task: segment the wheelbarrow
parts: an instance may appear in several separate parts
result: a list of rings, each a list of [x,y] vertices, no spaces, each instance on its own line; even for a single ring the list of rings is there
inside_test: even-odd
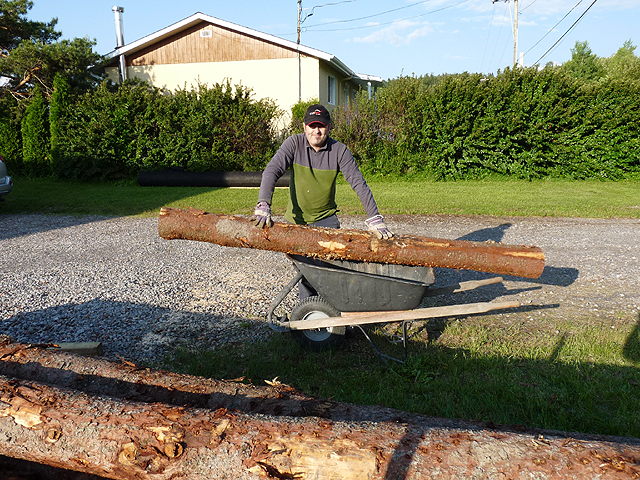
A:
[[[503,277],[495,277],[482,280],[462,282],[454,285],[434,287],[435,277],[433,268],[427,267],[387,264],[342,260],[322,260],[296,255],[287,255],[296,268],[297,274],[273,299],[268,312],[269,325],[274,330],[281,332],[289,331],[302,346],[317,351],[336,346],[343,341],[347,327],[358,328],[381,357],[400,361],[381,352],[362,326],[393,322],[402,322],[402,340],[405,360],[407,356],[407,325],[412,321],[484,313],[495,310],[520,307],[519,301],[474,303],[422,308],[418,308],[425,297],[456,293],[502,282]],[[274,312],[304,276],[318,294],[299,300],[288,315],[278,316]]]

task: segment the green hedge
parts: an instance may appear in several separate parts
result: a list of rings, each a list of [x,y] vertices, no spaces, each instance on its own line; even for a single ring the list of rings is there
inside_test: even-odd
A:
[[[168,167],[182,167],[190,171],[261,170],[277,149],[276,137],[270,125],[278,113],[273,102],[252,100],[250,91],[244,88],[217,84],[210,88],[203,86],[190,90],[180,90],[172,94],[152,88],[142,83],[127,83],[117,88],[111,88],[105,83],[94,91],[86,94],[70,106],[68,114],[61,121],[58,156],[54,172],[60,178],[91,179],[111,179],[131,176],[146,170],[158,170]]]
[[[449,75],[436,82],[413,77],[394,79],[372,99],[363,94],[358,96],[356,104],[336,112],[334,136],[348,144],[366,171],[382,174],[425,174],[437,179],[481,178],[493,175],[527,178],[554,177],[618,179],[640,173],[639,127],[640,123],[640,81],[616,80],[587,83],[573,78],[559,68],[529,69],[515,68],[491,78],[476,74]]]
[[[529,179],[546,177],[620,179],[640,175],[640,81],[633,76],[604,78],[593,81],[578,80],[560,67],[508,69],[494,76],[471,74],[398,78],[390,81],[372,98],[362,91],[351,105],[335,109],[332,136],[348,144],[365,172],[381,175],[422,175],[437,179],[467,179],[501,176]],[[33,163],[52,158],[52,170],[57,177],[87,180],[129,178],[141,171],[180,166],[191,171],[261,171],[282,142],[282,133],[272,129],[281,114],[272,101],[254,101],[249,90],[241,86],[217,85],[168,93],[139,82],[127,82],[121,86],[104,85],[83,95],[72,94],[59,78],[49,105],[50,133],[46,131],[42,96],[34,95],[30,101],[11,107],[6,97],[0,101],[0,148],[11,169],[22,164],[26,173],[46,175],[45,165]],[[289,133],[297,130],[308,102],[301,102],[292,108],[293,119]]]

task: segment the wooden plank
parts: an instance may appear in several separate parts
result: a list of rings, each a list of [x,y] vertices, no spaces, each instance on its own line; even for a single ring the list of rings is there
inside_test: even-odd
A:
[[[66,352],[69,352],[81,355],[94,356],[103,356],[103,347],[101,342],[69,342],[67,343],[58,343],[56,344],[59,349]]]
[[[423,308],[405,311],[372,312],[343,312],[341,317],[329,317],[321,319],[292,321],[287,324],[291,330],[304,330],[331,327],[396,322],[400,321],[446,317],[484,313],[495,310],[520,307],[520,301],[512,301],[508,302],[486,302],[448,306]]]

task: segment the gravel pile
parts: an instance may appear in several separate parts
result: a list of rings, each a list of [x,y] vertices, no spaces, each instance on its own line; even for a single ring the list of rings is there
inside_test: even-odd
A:
[[[156,361],[180,344],[211,348],[232,342],[258,342],[273,334],[266,324],[266,314],[273,296],[293,277],[294,270],[283,254],[247,249],[228,248],[201,242],[162,240],[157,234],[157,219],[52,216],[48,215],[0,215],[0,251],[3,260],[0,269],[0,334],[8,334],[14,341],[30,343],[102,341],[106,357],[142,362]],[[588,319],[613,324],[637,322],[640,309],[640,276],[638,272],[640,220],[528,219],[515,218],[398,216],[386,218],[395,233],[540,246],[546,252],[547,268],[539,280],[505,277],[505,283],[458,296],[455,302],[519,299],[525,306],[521,311],[498,314],[514,321],[541,324],[550,316],[578,320]],[[492,276],[478,272],[436,269],[437,285]],[[342,217],[344,228],[363,228],[362,217]],[[289,309],[295,298],[285,301]]]

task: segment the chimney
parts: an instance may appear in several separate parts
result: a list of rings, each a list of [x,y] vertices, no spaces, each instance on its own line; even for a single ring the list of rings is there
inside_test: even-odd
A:
[[[120,48],[120,47],[124,46],[124,36],[123,23],[123,19],[124,7],[114,6],[113,5],[112,10],[114,13],[115,18],[116,40],[117,41],[116,48]]]
[[[113,5],[112,10],[114,13],[115,20],[116,38],[117,43],[116,48],[118,49],[124,46],[124,38],[123,19],[124,7],[114,6]],[[121,83],[126,79],[126,66],[125,57],[122,53],[119,58],[120,72]]]

